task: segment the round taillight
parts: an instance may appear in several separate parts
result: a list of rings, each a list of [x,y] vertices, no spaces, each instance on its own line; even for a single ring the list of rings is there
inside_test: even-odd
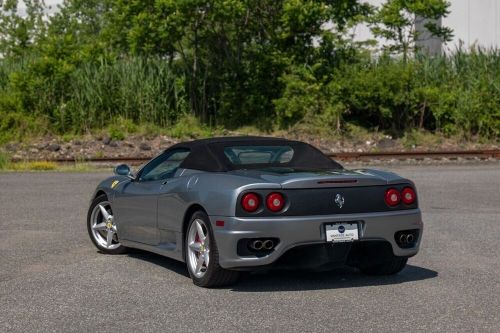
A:
[[[402,191],[402,200],[404,203],[409,205],[414,203],[416,199],[416,195],[414,190],[413,189],[409,187],[405,187]]]
[[[266,200],[267,208],[273,212],[278,212],[282,210],[285,204],[285,200],[282,194],[278,193],[272,193],[268,195]]]
[[[399,191],[395,189],[388,189],[385,194],[385,202],[390,206],[395,206],[399,204],[401,200],[401,195]]]
[[[258,195],[254,193],[248,193],[243,196],[241,200],[241,204],[244,210],[248,212],[255,212],[259,207],[260,203],[260,199]]]

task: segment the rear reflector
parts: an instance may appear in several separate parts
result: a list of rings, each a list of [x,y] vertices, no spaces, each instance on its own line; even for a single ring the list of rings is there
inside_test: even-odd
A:
[[[415,202],[416,196],[415,192],[412,188],[408,187],[405,187],[402,191],[402,201],[406,204],[412,204]]]
[[[395,206],[399,204],[401,200],[401,195],[399,191],[395,189],[391,188],[393,189],[388,189],[385,194],[385,200],[386,204],[392,207],[393,206]]]
[[[248,212],[254,212],[259,208],[260,204],[260,200],[259,196],[255,193],[248,193],[243,196],[241,200],[241,204],[244,210]]]
[[[225,222],[221,220],[217,220],[216,222],[216,226],[219,227],[224,227],[225,223]]]

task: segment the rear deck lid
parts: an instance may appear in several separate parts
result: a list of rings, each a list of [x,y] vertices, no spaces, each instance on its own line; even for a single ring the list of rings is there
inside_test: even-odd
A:
[[[385,185],[396,182],[402,179],[394,173],[372,170],[367,170],[363,169],[357,170],[348,170],[344,169],[336,170],[306,170],[286,168],[270,168],[259,170],[243,170],[233,171],[233,173],[243,176],[259,179],[260,182],[264,181],[267,182],[280,184],[283,189],[329,188],[334,187],[378,186]]]

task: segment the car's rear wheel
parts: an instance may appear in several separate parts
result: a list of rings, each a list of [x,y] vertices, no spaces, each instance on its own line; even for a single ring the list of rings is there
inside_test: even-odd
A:
[[[219,257],[217,245],[210,225],[208,216],[203,211],[198,211],[193,214],[190,220],[185,237],[185,257],[189,273],[195,285],[203,287],[215,287],[233,284],[238,280],[239,272],[224,269],[219,264]]]
[[[403,270],[407,263],[408,258],[402,257],[393,256],[388,258],[382,262],[377,264],[364,267],[360,267],[361,272],[365,274],[372,275],[391,275],[396,274]]]
[[[127,249],[119,242],[117,230],[117,226],[116,226],[111,205],[106,195],[100,195],[94,199],[89,209],[87,219],[87,227],[89,235],[94,245],[102,252],[108,254],[123,254]]]

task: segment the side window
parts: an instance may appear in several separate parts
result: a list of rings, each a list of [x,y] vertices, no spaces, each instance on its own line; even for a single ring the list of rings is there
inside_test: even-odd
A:
[[[167,179],[173,177],[179,166],[185,158],[189,155],[190,151],[187,149],[178,149],[166,153],[158,157],[145,166],[140,176],[140,181],[150,181]]]

